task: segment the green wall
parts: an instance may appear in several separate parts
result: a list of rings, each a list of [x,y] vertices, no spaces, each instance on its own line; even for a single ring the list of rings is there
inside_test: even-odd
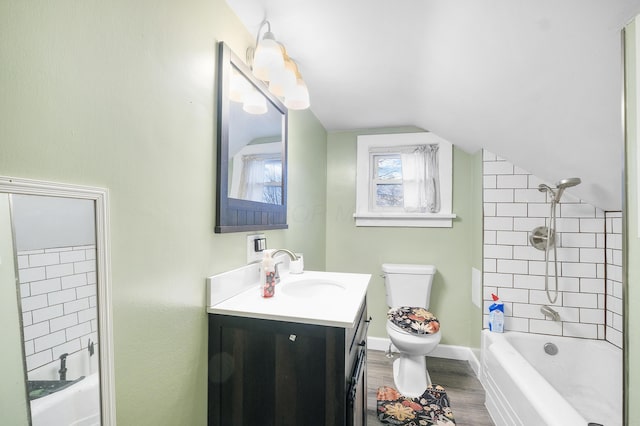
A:
[[[452,228],[408,228],[356,227],[352,216],[355,210],[356,194],[356,147],[358,134],[413,132],[422,130],[414,128],[385,128],[343,132],[328,133],[327,169],[327,222],[326,259],[327,269],[336,271],[370,273],[372,278],[368,294],[369,313],[373,318],[369,336],[386,337],[385,325],[387,308],[383,280],[380,276],[382,263],[422,263],[435,265],[438,271],[434,281],[430,308],[442,322],[443,344],[479,347],[481,324],[480,309],[471,304],[471,267],[481,263],[481,255],[473,246],[482,243],[474,240],[478,233],[473,230],[480,222],[473,216],[481,214],[478,197],[474,197],[473,193],[481,176],[478,166],[478,156],[470,156],[454,147],[453,186],[453,212],[457,215]]]
[[[327,162],[327,133],[314,115],[306,111],[289,111],[289,145],[288,218],[289,230],[281,232],[283,242],[280,246],[304,253],[305,268],[309,270],[324,270],[326,265],[325,258],[325,238],[326,190]],[[268,247],[277,247],[270,242]]]
[[[21,177],[109,188],[111,200],[112,275],[117,423],[124,425],[202,425],[206,423],[206,350],[205,277],[245,264],[246,233],[221,235],[213,234],[215,203],[215,56],[217,40],[225,40],[240,57],[253,40],[223,0],[149,1],[4,1],[0,2],[0,175]],[[307,268],[322,269],[325,265],[325,220],[326,132],[309,110],[290,114],[289,229],[266,232],[269,247],[285,247],[305,253]]]
[[[640,425],[640,365],[640,341],[636,327],[640,325],[640,290],[638,286],[640,279],[640,244],[638,223],[640,219],[638,209],[638,180],[639,176],[638,163],[638,101],[636,93],[638,83],[638,60],[639,60],[637,39],[638,17],[625,28],[626,86],[626,141],[625,164],[625,234],[626,250],[625,259],[627,274],[624,298],[626,303],[625,318],[625,366],[627,385],[625,395],[628,422],[629,426]]]

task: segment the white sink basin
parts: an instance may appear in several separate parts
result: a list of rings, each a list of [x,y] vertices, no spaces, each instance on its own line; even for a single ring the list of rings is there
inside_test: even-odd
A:
[[[259,265],[254,264],[208,278],[208,298],[210,302],[207,312],[214,314],[238,316],[252,318],[258,318],[335,327],[353,327],[365,297],[371,276],[367,274],[315,271],[305,271],[300,274],[282,273],[280,282],[276,287],[274,298],[262,298],[259,291]]]
[[[339,296],[343,294],[346,290],[346,286],[338,282],[322,279],[305,279],[286,282],[280,285],[280,290],[287,295],[292,297],[315,298],[321,297],[323,298]]]

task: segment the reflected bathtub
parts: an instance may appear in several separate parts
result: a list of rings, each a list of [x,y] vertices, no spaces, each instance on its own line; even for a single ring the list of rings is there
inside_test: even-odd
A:
[[[604,341],[514,332],[494,333],[483,329],[482,344],[482,366],[481,379],[486,391],[486,406],[497,426],[516,425],[585,426],[591,422],[608,426],[622,426],[622,350]],[[546,343],[553,343],[558,349],[557,355],[548,355],[543,348]]]
[[[46,396],[31,401],[31,413],[33,426],[99,426],[101,417],[100,412],[100,396],[99,377],[98,373],[94,373],[68,387]]]

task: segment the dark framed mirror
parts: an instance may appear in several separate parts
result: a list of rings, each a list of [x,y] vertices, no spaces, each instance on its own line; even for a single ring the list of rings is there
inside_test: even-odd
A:
[[[215,233],[223,233],[287,228],[286,214],[287,202],[287,133],[288,111],[282,102],[269,92],[265,84],[254,77],[248,67],[229,48],[224,42],[219,42],[218,46],[217,103],[217,197]]]

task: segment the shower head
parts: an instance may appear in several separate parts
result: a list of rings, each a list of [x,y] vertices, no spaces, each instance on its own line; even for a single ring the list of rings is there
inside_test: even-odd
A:
[[[555,194],[554,189],[549,186],[543,183],[544,184],[539,184],[538,189],[541,192],[550,192],[553,194]]]
[[[576,177],[572,178],[566,178],[559,181],[556,185],[558,189],[563,188],[563,189],[569,187],[575,186],[581,183],[581,179]]]
[[[538,191],[542,192],[546,192],[555,203],[556,195],[555,189],[543,183],[538,186]]]
[[[572,178],[566,178],[561,180],[556,184],[556,188],[555,201],[559,202],[563,192],[567,188],[575,186],[581,183],[581,179],[576,177]]]

